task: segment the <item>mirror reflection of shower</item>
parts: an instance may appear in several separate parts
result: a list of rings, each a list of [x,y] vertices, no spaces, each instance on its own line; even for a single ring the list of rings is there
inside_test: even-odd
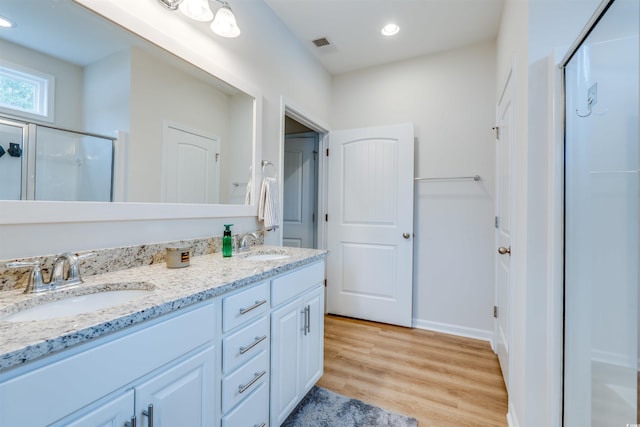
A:
[[[0,119],[0,146],[4,152],[0,157],[0,180],[3,184],[0,188],[0,200],[46,200],[69,201],[113,201],[113,181],[115,138],[84,133],[9,120]]]

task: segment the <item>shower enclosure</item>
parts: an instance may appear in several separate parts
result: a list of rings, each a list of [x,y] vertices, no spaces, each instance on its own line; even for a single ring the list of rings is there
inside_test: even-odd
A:
[[[16,121],[0,119],[0,200],[44,200],[67,201],[113,201],[113,192],[114,138],[78,132],[40,125],[23,123]]]
[[[566,121],[565,144],[565,328],[564,359],[564,426],[625,426],[638,424],[638,360],[639,208],[639,135],[638,131],[639,91],[639,43],[640,9],[638,0],[616,0],[601,4],[602,14],[565,66],[565,113]]]

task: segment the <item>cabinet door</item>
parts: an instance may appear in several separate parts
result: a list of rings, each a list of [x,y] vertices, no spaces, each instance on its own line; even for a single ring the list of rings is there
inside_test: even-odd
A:
[[[323,373],[324,335],[324,287],[319,287],[305,296],[303,300],[303,310],[305,307],[308,311],[307,319],[308,325],[307,331],[303,335],[302,343],[301,370],[301,380],[299,393],[304,396],[319,379]]]
[[[135,388],[135,403],[138,426],[149,427],[149,415],[143,415],[143,410],[148,412],[152,409],[154,427],[173,427],[178,426],[201,427],[214,425],[216,417],[216,354],[217,348],[213,345],[185,360],[165,369],[161,373]]]
[[[271,317],[272,341],[271,367],[272,371],[271,386],[271,425],[279,426],[299,401],[298,390],[300,367],[300,360],[302,340],[302,329],[304,314],[301,307],[302,300],[298,299],[273,311]]]
[[[130,421],[134,414],[134,390],[128,390],[122,394],[95,408],[88,411],[81,411],[84,415],[70,417],[74,421],[63,421],[62,424],[54,424],[57,425],[63,425],[67,427],[120,427],[124,426],[126,422]]]

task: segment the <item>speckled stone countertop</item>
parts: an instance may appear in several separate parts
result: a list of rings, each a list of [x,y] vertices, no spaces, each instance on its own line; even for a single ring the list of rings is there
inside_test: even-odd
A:
[[[86,277],[84,283],[72,289],[64,289],[43,294],[25,294],[18,290],[0,292],[0,317],[34,305],[39,302],[60,299],[70,294],[99,292],[107,287],[111,289],[152,289],[148,295],[123,304],[89,313],[37,321],[15,322],[0,321],[0,373],[11,368],[101,336],[223,294],[320,260],[328,254],[323,250],[259,246],[250,251],[225,258],[219,253],[190,258],[190,267],[174,269],[167,268],[164,263],[139,267]],[[284,259],[264,261],[247,260],[248,256],[263,253],[274,253],[290,255]]]

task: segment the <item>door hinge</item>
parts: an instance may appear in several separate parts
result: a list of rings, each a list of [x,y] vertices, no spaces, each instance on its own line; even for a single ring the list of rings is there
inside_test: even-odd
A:
[[[329,154],[329,148],[326,148],[326,155],[328,158]]]
[[[497,306],[493,306],[493,316],[494,318],[498,318],[498,308]]]
[[[494,226],[496,229],[499,228],[499,217],[497,216],[493,217],[495,218],[494,222]]]
[[[312,221],[314,224],[316,220],[316,216],[314,212],[312,215]]]
[[[327,287],[327,279],[324,279],[324,286]]]
[[[491,129],[495,130],[496,136],[496,140],[499,140],[500,138],[500,127],[498,126],[496,126]]]
[[[328,214],[325,214],[325,222],[328,222]]]

